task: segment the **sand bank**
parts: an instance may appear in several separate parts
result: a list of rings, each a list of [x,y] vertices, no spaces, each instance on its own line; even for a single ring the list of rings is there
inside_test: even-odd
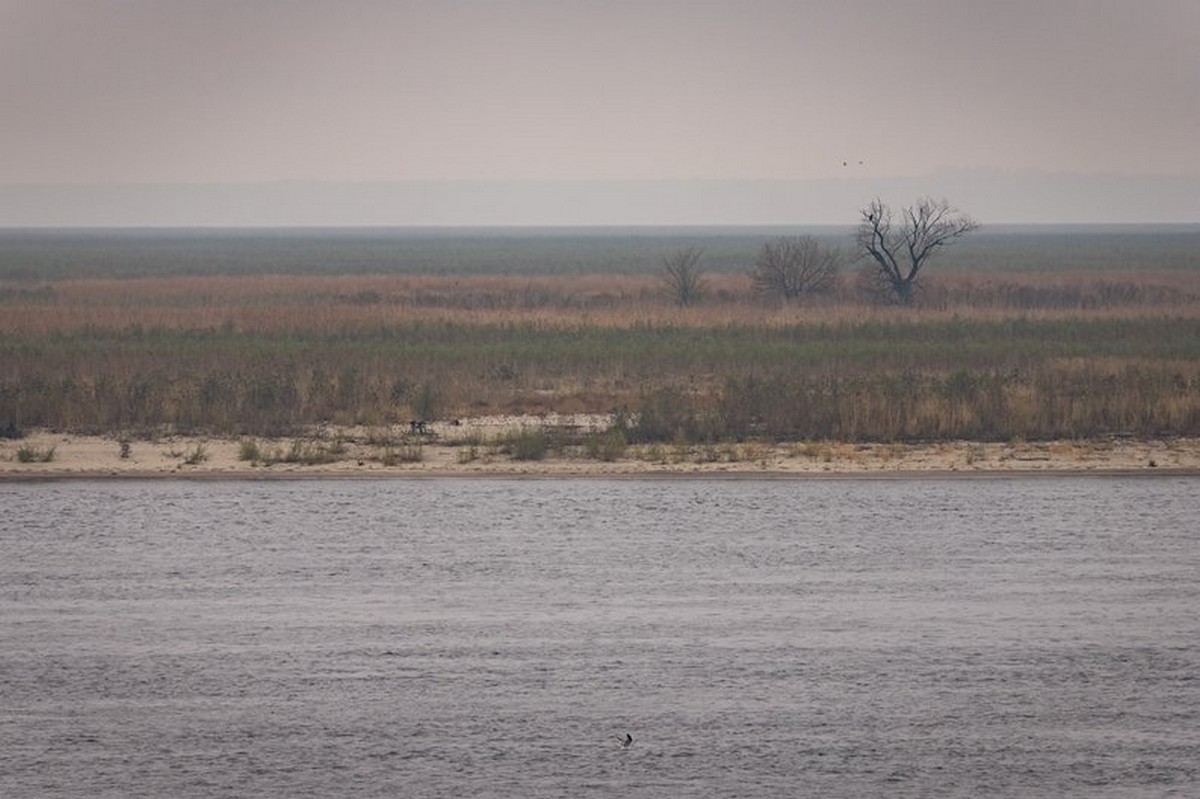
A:
[[[505,434],[522,429],[566,432],[575,438],[604,427],[605,417],[579,416],[493,417],[432,424],[425,433],[414,433],[406,427],[374,428],[317,428],[302,436],[277,439],[164,436],[151,440],[32,431],[21,440],[0,441],[0,479],[115,477],[244,477],[255,478],[321,476],[543,475],[548,476],[593,475],[873,475],[935,473],[987,474],[991,473],[1200,472],[1200,439],[1147,440],[1120,438],[1106,440],[998,443],[954,442],[885,444],[856,444],[819,441],[771,444],[751,443],[704,445],[630,445],[613,460],[602,460],[582,446],[550,447],[540,460],[519,460],[501,443]],[[249,441],[257,453],[247,453]]]

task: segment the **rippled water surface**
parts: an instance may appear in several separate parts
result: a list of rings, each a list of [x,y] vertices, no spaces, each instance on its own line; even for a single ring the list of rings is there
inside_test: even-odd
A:
[[[280,797],[1183,796],[1200,796],[1200,479],[1043,477],[946,480],[432,480],[228,482],[55,482],[0,485],[0,795],[7,797]]]

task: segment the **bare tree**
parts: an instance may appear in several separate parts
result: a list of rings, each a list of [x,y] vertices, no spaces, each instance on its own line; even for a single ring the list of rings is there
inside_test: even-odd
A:
[[[915,205],[902,209],[899,220],[894,223],[891,208],[877,198],[860,211],[861,219],[856,235],[857,246],[872,259],[871,273],[894,299],[905,304],[911,302],[919,273],[926,262],[937,250],[979,227],[979,222],[949,205],[947,201],[922,198]]]
[[[842,250],[823,247],[813,236],[781,237],[764,244],[760,251],[751,274],[756,289],[764,293],[790,300],[806,293],[815,293],[828,290],[832,287],[843,264],[848,259]]]
[[[662,264],[662,279],[666,287],[679,306],[688,307],[699,301],[707,288],[699,266],[699,261],[704,252],[700,248],[684,248],[664,257]]]

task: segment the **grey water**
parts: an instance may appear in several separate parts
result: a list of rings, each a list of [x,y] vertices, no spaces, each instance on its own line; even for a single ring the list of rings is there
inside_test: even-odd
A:
[[[480,479],[265,481],[78,481],[0,484],[0,797],[670,797],[1197,796],[1200,782],[1200,478],[1159,476],[884,480]]]

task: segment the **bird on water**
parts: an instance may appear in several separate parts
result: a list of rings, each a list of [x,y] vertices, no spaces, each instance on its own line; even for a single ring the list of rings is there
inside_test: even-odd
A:
[[[620,748],[625,749],[630,747],[633,742],[633,738],[630,734],[626,733],[623,737],[617,736],[620,741]]]

